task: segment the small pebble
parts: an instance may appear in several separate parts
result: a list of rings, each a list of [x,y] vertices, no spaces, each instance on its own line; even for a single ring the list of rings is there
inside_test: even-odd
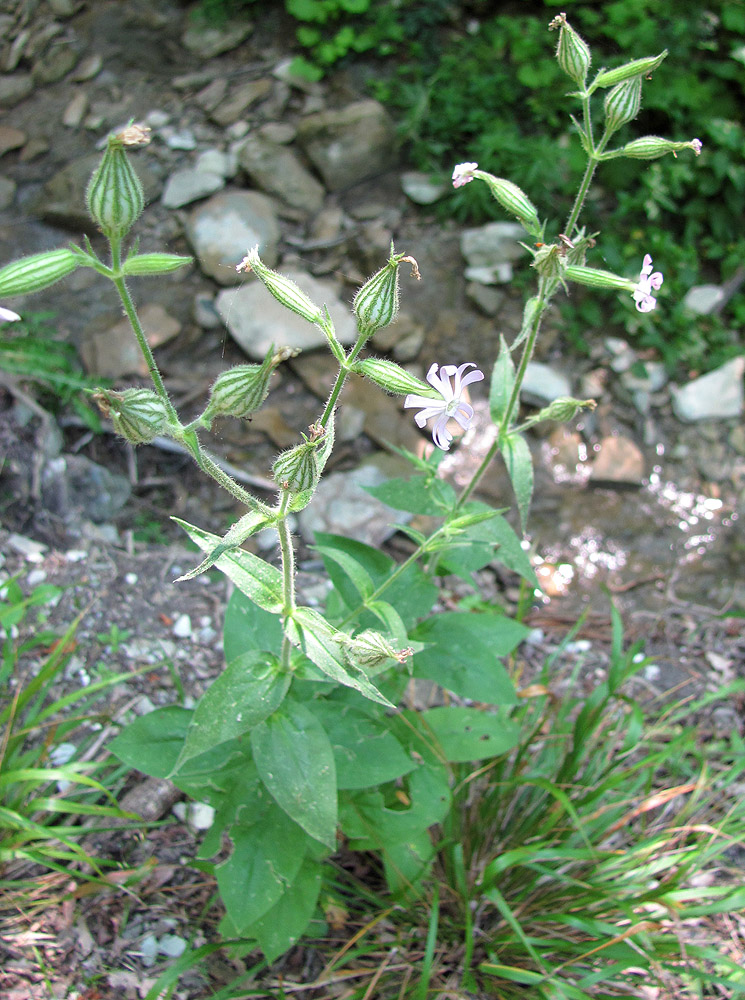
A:
[[[125,582],[130,586],[134,586],[138,581],[138,574],[131,572],[125,575]]]
[[[74,549],[66,551],[65,555],[66,562],[75,563],[83,561],[87,558],[88,554],[87,550],[79,550]]]
[[[583,653],[587,652],[592,648],[592,644],[590,640],[578,640],[568,643],[565,647],[565,651],[568,653]]]
[[[28,562],[37,563],[41,562],[43,558],[43,553],[47,550],[46,546],[27,537],[13,533],[8,538],[7,543],[9,547],[21,555],[25,557]]]
[[[47,578],[47,574],[45,570],[39,568],[29,572],[27,579],[27,586],[34,587],[43,582]]]
[[[175,636],[179,638],[189,638],[192,634],[192,627],[190,617],[186,613],[179,616],[174,625],[172,631]]]
[[[209,830],[213,824],[215,815],[215,809],[206,803],[196,802],[190,805],[188,816],[190,825],[196,830]]]

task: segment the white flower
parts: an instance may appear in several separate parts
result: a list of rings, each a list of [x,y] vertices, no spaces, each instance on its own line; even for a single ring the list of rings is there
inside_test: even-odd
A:
[[[690,141],[690,146],[696,156],[700,155],[702,148],[702,142],[697,137]]]
[[[442,400],[413,394],[407,395],[403,407],[421,407],[420,411],[415,416],[415,421],[418,427],[423,428],[429,419],[438,417],[431,433],[436,446],[445,451],[449,450],[453,435],[447,430],[447,423],[451,418],[456,420],[464,430],[468,429],[474,414],[473,408],[462,400],[463,389],[469,384],[484,379],[484,373],[477,369],[464,375],[467,369],[476,367],[473,363],[466,363],[458,367],[454,365],[444,365],[438,370],[438,365],[433,363],[427,375],[427,381],[442,395]],[[450,382],[454,375],[454,382]]]
[[[659,290],[664,280],[661,272],[652,272],[652,258],[648,253],[643,260],[643,265],[638,282],[633,292],[633,297],[636,303],[637,310],[644,313],[651,312],[656,306],[656,298],[651,294],[653,290]]]
[[[0,322],[8,322],[17,321],[21,319],[19,315],[10,310],[0,307]]]
[[[473,180],[473,171],[478,168],[478,164],[474,162],[465,162],[455,166],[452,177],[453,188],[457,188],[462,187]]]

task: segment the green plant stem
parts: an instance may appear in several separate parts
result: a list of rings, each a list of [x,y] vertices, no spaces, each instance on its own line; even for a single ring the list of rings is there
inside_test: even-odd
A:
[[[364,346],[372,333],[368,330],[361,331],[355,344],[350,351],[340,369],[323,413],[319,422],[322,427],[325,427],[335,406],[342,389],[347,378],[350,373],[349,367]]]
[[[417,547],[414,551],[405,561],[398,565],[391,575],[370,595],[358,607],[348,614],[338,626],[340,630],[355,618],[383,593],[409,566],[417,561],[427,550],[438,536],[444,532],[446,525],[443,524],[427,539]]]
[[[469,483],[464,487],[457,499],[454,508],[454,513],[466,502],[482,478],[491,462],[501,448],[507,431],[512,420],[513,413],[518,402],[521,388],[528,365],[532,357],[543,314],[554,287],[549,288],[549,280],[541,276],[537,293],[538,303],[535,311],[531,328],[526,339],[511,394],[495,439]]]
[[[295,559],[291,533],[286,512],[290,497],[289,489],[282,492],[279,510],[279,517],[276,524],[281,552],[283,591],[283,598],[284,602],[282,615],[285,620],[290,617],[296,608],[295,585]],[[289,671],[292,645],[285,633],[283,640],[281,652],[281,662],[284,669]]]

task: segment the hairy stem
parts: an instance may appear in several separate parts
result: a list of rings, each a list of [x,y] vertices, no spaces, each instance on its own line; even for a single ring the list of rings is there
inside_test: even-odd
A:
[[[280,503],[280,517],[276,524],[279,540],[281,554],[283,589],[283,610],[282,615],[285,620],[292,615],[296,607],[295,584],[295,559],[291,533],[286,512],[290,497],[289,491],[283,491]],[[285,633],[283,640],[281,652],[281,662],[284,669],[289,671],[292,645]]]

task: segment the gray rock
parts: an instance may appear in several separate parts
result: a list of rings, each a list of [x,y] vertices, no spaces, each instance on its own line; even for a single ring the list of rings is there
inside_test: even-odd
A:
[[[42,472],[42,498],[46,508],[66,521],[89,519],[96,523],[108,521],[122,509],[130,497],[131,489],[129,482],[125,477],[118,475],[80,455],[63,455],[48,462]]]
[[[87,110],[88,103],[86,94],[81,88],[75,94],[65,108],[62,117],[62,122],[66,127],[75,128],[79,127]]]
[[[504,293],[496,289],[485,283],[474,281],[467,284],[466,293],[469,299],[474,302],[481,311],[489,316],[496,316],[504,300]]]
[[[301,122],[298,131],[298,141],[322,177],[327,188],[332,191],[344,189],[391,168],[396,163],[394,126],[381,104],[371,99],[352,103],[341,110],[325,110],[309,116]]]
[[[557,398],[571,395],[571,384],[568,378],[562,373],[543,363],[531,361],[528,365],[522,387],[521,396],[536,400],[541,404],[550,402]]]
[[[189,51],[203,59],[210,59],[217,55],[234,49],[242,43],[252,31],[252,24],[230,18],[223,24],[219,26],[208,26],[201,20],[195,20],[188,26],[181,39],[182,43]]]
[[[237,169],[237,158],[233,152],[226,152],[213,148],[205,150],[198,155],[194,165],[196,170],[220,175],[226,179],[235,176]]]
[[[222,175],[192,168],[188,168],[174,172],[169,177],[161,199],[165,207],[174,209],[186,205],[215,193],[225,186],[225,180]]]
[[[686,294],[683,301],[684,305],[693,312],[699,315],[703,315],[711,313],[724,300],[724,294],[722,290],[719,286],[712,284],[691,287]]]
[[[101,154],[93,154],[72,161],[54,175],[44,186],[34,206],[41,218],[57,224],[86,232],[93,232],[96,228],[85,208],[85,191],[91,175],[101,161]],[[154,200],[161,184],[143,156],[136,159],[136,169],[145,193],[146,201]]]
[[[74,82],[84,82],[94,78],[100,71],[103,64],[103,60],[101,54],[93,54],[83,59],[77,67],[71,77]]]
[[[323,477],[314,496],[314,501],[299,514],[300,531],[306,542],[312,543],[316,531],[344,534],[372,546],[379,546],[395,532],[394,521],[403,522],[411,519],[411,515],[395,512],[365,491],[363,486],[377,486],[388,478],[388,474],[372,462],[347,472],[336,472]]]
[[[318,327],[282,306],[258,280],[249,280],[238,289],[221,291],[216,299],[216,307],[234,339],[249,356],[262,361],[270,346],[287,346],[307,351],[322,346],[328,342]],[[304,272],[285,269],[281,272],[293,281],[320,307],[326,305],[334,322],[337,338],[344,344],[353,344],[356,338],[356,324],[348,307],[339,297],[333,283],[314,278]]]
[[[621,383],[631,392],[639,391],[649,393],[657,392],[664,387],[668,379],[664,363],[656,361],[642,361],[645,372],[645,376],[637,375],[628,369],[621,376]]]
[[[257,135],[250,135],[238,150],[238,162],[255,184],[268,194],[276,196],[292,207],[313,215],[320,210],[324,199],[324,188],[301,163],[292,149],[272,142]]]
[[[286,145],[294,141],[297,135],[297,129],[289,123],[283,122],[268,122],[260,128],[258,134],[267,141],[282,145]]]
[[[275,78],[283,83],[309,94],[315,94],[319,93],[319,84],[306,78],[300,74],[295,72],[292,67],[295,61],[293,57],[287,57],[274,67],[272,74]]]
[[[402,189],[409,199],[417,204],[424,205],[432,204],[444,195],[448,187],[447,183],[432,177],[430,174],[414,171],[402,173],[401,180]]]
[[[277,247],[280,231],[271,199],[258,192],[229,190],[218,193],[194,210],[187,220],[186,233],[204,272],[223,285],[235,284],[244,279],[235,269],[250,248],[258,244],[262,260],[270,267],[277,261]]]
[[[138,374],[143,377],[148,376],[147,368],[128,321],[125,317],[107,329],[96,328],[94,333],[86,338],[81,345],[81,355],[88,371],[92,374],[113,378],[131,374]],[[146,303],[139,307],[139,317],[150,347],[156,348],[177,336],[181,329],[181,324],[158,303]]]
[[[228,82],[224,77],[217,77],[209,82],[205,87],[196,94],[194,99],[196,103],[206,111],[210,112],[216,108],[223,100],[227,92]]]
[[[743,411],[743,375],[745,371],[745,355],[733,359],[711,372],[680,387],[671,386],[674,414],[681,420],[687,422],[709,419],[724,419],[738,417]]]
[[[211,294],[204,292],[200,292],[195,296],[193,304],[192,314],[195,321],[202,329],[215,329],[223,326],[220,316],[215,307],[214,299]]]
[[[173,150],[190,151],[195,149],[197,144],[193,132],[189,129],[181,129],[177,130],[170,127],[164,127],[160,129],[160,134],[169,148]]]
[[[468,264],[465,273],[467,280],[487,285],[509,283],[512,279],[512,263],[525,255],[526,251],[519,245],[519,241],[527,239],[527,234],[520,224],[507,222],[496,222],[463,231],[461,238],[461,251]]]
[[[269,94],[272,86],[271,80],[267,78],[248,81],[241,85],[226,98],[222,100],[211,110],[210,117],[218,124],[224,127],[236,122],[246,110]]]
[[[606,436],[600,441],[597,456],[593,463],[590,477],[593,481],[623,484],[628,485],[640,485],[644,476],[645,468],[644,455],[634,442],[622,436]]]
[[[4,75],[0,76],[0,106],[11,107],[19,103],[32,93],[34,86],[33,77],[28,73],[17,73],[10,75]]]
[[[59,81],[71,71],[77,64],[79,57],[78,45],[71,43],[70,39],[58,38],[44,51],[41,57],[33,66],[32,76],[36,84],[49,84]]]
[[[12,179],[0,175],[0,209],[5,209],[11,205],[15,196],[16,184]]]

